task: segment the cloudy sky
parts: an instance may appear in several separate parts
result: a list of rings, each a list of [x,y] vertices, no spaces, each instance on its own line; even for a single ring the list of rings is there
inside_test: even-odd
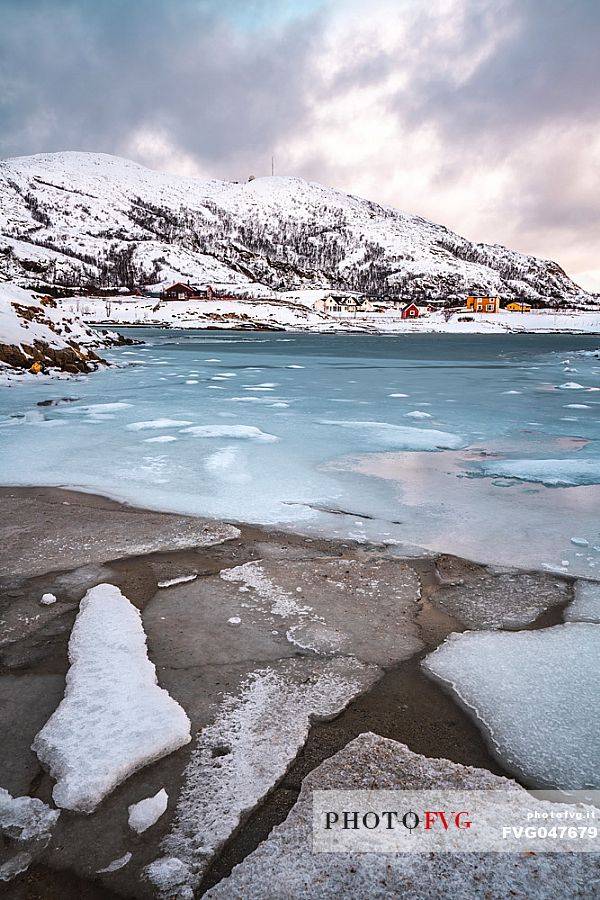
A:
[[[276,174],[299,175],[428,217],[472,239],[496,242],[559,261],[583,286],[600,291],[600,0],[158,0],[0,0],[0,157],[66,149],[110,152],[171,172],[212,178],[239,179],[269,173],[273,154]]]

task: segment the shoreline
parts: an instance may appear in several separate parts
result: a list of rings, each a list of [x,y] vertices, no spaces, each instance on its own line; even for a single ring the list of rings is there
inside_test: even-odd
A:
[[[441,552],[418,557],[390,556],[384,546],[317,538],[244,524],[212,537],[219,541],[202,546],[201,535],[220,524],[200,518],[153,511],[120,503],[104,496],[56,488],[1,487],[0,495],[6,515],[0,559],[3,571],[13,558],[11,542],[22,552],[14,574],[1,579],[5,594],[4,607],[29,601],[39,610],[39,596],[62,579],[96,569],[98,579],[114,581],[145,616],[153,604],[181,594],[183,604],[196,602],[191,585],[159,590],[160,579],[193,570],[198,574],[193,586],[205,580],[212,584],[222,569],[258,560],[270,560],[284,568],[304,565],[309,570],[328,561],[347,561],[359,571],[379,559],[399,572],[408,567],[417,574],[421,586],[415,623],[422,649],[381,668],[372,685],[354,696],[342,711],[330,718],[313,717],[307,739],[264,798],[251,809],[212,860],[198,889],[198,897],[231,872],[287,815],[294,804],[305,776],[361,733],[370,731],[403,743],[417,753],[485,769],[510,778],[516,777],[499,762],[476,723],[448,692],[420,669],[420,660],[451,633],[468,628],[444,603],[443,596],[454,586],[501,577],[502,572]],[[55,698],[62,696],[61,684],[68,669],[67,642],[83,590],[83,581],[61,602],[66,609],[36,644],[36,629],[28,625],[22,638],[12,642],[0,661],[0,680],[17,676],[53,680]],[[149,896],[137,882],[99,879],[80,870],[76,861],[60,864],[61,852],[54,850],[8,885],[7,896],[17,900],[52,897]],[[138,785],[155,769],[168,773],[160,777],[178,784],[191,748],[184,749],[131,777],[101,805],[99,815],[110,816],[111,802]],[[547,608],[525,628],[547,627],[560,621],[564,605],[572,599],[571,577],[561,576],[566,599]],[[48,803],[52,782],[32,757],[29,792]],[[239,677],[234,668],[230,682],[217,648],[215,659],[203,661],[207,672],[216,664],[223,690],[234,690]],[[156,662],[159,683],[173,693],[173,671]],[[43,549],[48,542],[55,550],[44,566],[32,548]],[[310,666],[318,657],[313,653],[287,651]],[[200,642],[205,625],[199,610],[193,618]],[[250,644],[245,651],[252,669],[261,663]],[[150,830],[151,842],[163,835],[168,823]],[[549,573],[534,573],[542,590]],[[170,628],[178,635],[183,627],[178,617]],[[175,659],[171,665],[188,666],[184,659]],[[202,727],[205,711],[192,725]],[[110,839],[96,829],[96,840]],[[144,543],[150,530],[153,547]],[[156,641],[149,632],[150,651]]]

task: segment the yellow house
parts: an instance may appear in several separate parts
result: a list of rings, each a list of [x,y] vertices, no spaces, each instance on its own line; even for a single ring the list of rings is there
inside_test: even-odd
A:
[[[497,313],[499,310],[499,306],[500,302],[498,297],[467,297],[466,305],[468,309],[474,312],[491,313]]]
[[[522,312],[531,312],[531,305],[524,302],[516,302],[514,301],[506,305],[506,309],[509,311]]]

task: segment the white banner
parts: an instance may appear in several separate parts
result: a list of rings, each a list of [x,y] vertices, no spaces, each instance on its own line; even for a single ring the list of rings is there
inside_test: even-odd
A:
[[[600,848],[600,791],[572,792],[567,796],[561,792],[504,790],[439,790],[419,791],[381,790],[365,791],[318,790],[313,792],[313,852],[358,852],[501,852],[516,853],[597,852]]]

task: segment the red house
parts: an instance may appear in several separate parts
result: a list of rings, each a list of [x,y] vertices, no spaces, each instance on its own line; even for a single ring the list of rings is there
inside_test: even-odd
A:
[[[214,291],[210,285],[205,289],[199,289],[184,283],[178,282],[163,290],[160,295],[161,300],[181,300],[185,301],[194,300],[212,300],[214,296]]]
[[[415,303],[410,303],[403,307],[401,311],[401,319],[411,319],[418,318],[420,313],[419,309]]]

